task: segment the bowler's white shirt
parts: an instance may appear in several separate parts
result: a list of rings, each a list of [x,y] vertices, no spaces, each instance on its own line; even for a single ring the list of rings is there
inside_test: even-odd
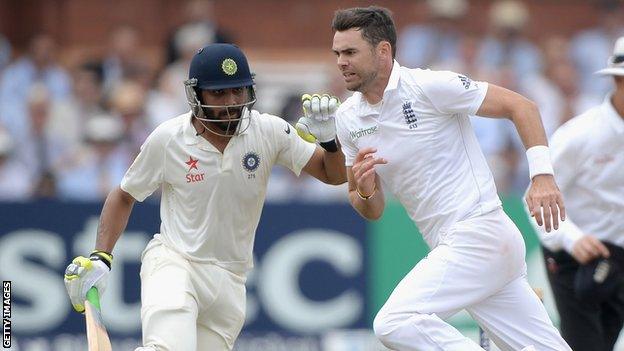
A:
[[[561,223],[558,230],[547,233],[532,220],[544,246],[554,251],[564,249],[570,253],[576,240],[589,233],[599,239],[624,247],[624,172],[624,121],[614,108],[608,96],[603,103],[572,119],[563,125],[553,134],[550,144],[551,155],[557,183],[563,195],[567,219]]]
[[[314,153],[315,145],[302,140],[287,122],[275,116],[252,111],[249,128],[240,135],[232,138],[222,154],[204,138],[196,135],[196,129],[192,126],[190,112],[165,122],[155,129],[142,146],[141,151],[123,178],[120,187],[140,202],[162,185],[162,196],[160,209],[161,223],[160,235],[155,237],[191,261],[211,262],[237,273],[242,273],[252,268],[252,251],[255,233],[260,217],[270,172],[274,164],[284,165],[298,175]]]
[[[458,221],[489,212],[501,206],[492,176],[469,121],[469,115],[474,115],[482,104],[487,91],[487,83],[472,81],[463,75],[448,71],[434,71],[401,67],[396,60],[380,106],[370,106],[359,91],[355,93],[341,105],[337,113],[337,131],[346,159],[346,165],[351,167],[358,150],[367,147],[377,148],[377,156],[387,159],[388,164],[376,166],[376,171],[383,182],[384,188],[391,191],[401,202],[422,233],[428,244],[433,247],[438,244],[438,233]]]

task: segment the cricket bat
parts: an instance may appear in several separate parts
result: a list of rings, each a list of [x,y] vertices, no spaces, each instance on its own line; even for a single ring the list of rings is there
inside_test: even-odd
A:
[[[88,351],[112,351],[111,343],[101,316],[99,296],[97,288],[93,287],[87,292],[87,299],[85,302],[85,316],[87,335],[88,347]]]

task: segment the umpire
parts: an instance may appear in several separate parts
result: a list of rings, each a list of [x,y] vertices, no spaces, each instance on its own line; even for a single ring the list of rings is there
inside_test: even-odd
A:
[[[557,181],[566,200],[568,217],[555,232],[547,233],[535,225],[542,242],[549,279],[561,319],[561,334],[574,351],[605,351],[613,349],[624,322],[624,36],[617,41],[607,68],[600,70],[598,74],[612,76],[616,88],[605,99],[603,103],[572,119],[560,127],[551,138],[551,154]]]

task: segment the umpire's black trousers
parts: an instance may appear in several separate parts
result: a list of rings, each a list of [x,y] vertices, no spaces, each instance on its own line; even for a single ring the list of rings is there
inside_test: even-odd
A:
[[[603,302],[582,302],[576,298],[574,290],[574,281],[579,265],[575,259],[565,251],[553,252],[543,248],[545,262],[550,283],[561,320],[561,332],[562,336],[574,351],[612,351],[624,322],[624,285],[620,285],[615,294]]]

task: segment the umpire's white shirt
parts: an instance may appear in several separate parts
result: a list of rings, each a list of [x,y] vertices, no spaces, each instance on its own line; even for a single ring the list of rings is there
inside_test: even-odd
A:
[[[492,176],[469,121],[469,115],[474,115],[482,104],[487,91],[487,83],[473,81],[462,75],[448,71],[434,71],[401,67],[395,60],[389,81],[380,104],[373,106],[367,103],[361,93],[356,92],[341,105],[337,113],[337,131],[346,159],[346,165],[351,167],[358,150],[367,147],[376,147],[378,156],[388,159],[388,164],[375,167],[385,189],[389,189],[400,201],[419,228],[428,244],[433,247],[438,244],[438,233],[458,221],[489,212],[501,206]]]
[[[563,249],[570,253],[576,240],[586,234],[590,234],[601,240],[605,240],[624,247],[624,174],[624,120],[615,110],[608,95],[603,103],[572,119],[563,125],[553,134],[550,144],[551,155],[557,183],[564,197],[567,218],[560,226],[558,230],[547,233],[532,221],[545,247],[555,251]]]
[[[275,116],[252,111],[250,127],[240,135],[232,138],[223,154],[201,136],[197,136],[191,121],[190,112],[165,122],[155,129],[142,146],[139,154],[123,178],[121,188],[140,202],[162,185],[162,196],[160,209],[161,223],[160,234],[154,238],[193,262],[211,262],[236,273],[243,273],[252,267],[252,251],[255,231],[259,221],[271,169],[275,163],[285,166],[298,175],[313,153],[316,146],[302,140],[287,122]]]

